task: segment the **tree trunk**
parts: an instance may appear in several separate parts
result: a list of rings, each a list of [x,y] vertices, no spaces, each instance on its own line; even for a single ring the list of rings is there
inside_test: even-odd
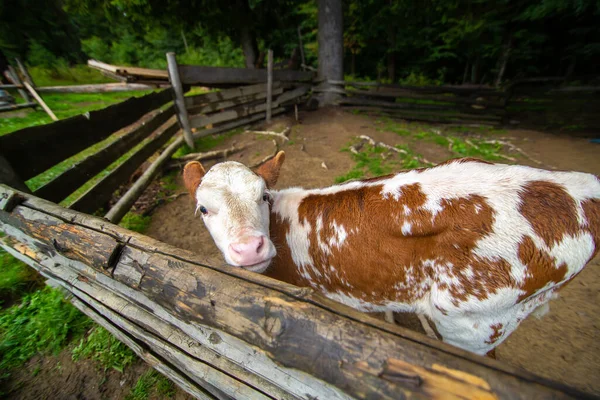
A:
[[[472,66],[471,75],[471,83],[476,84],[479,82],[479,78],[480,68],[481,59],[480,56],[477,56],[475,61]]]
[[[343,80],[343,21],[342,0],[318,0],[318,56],[319,60],[318,65],[318,79],[324,81],[322,88],[326,90],[332,87],[325,81],[332,80]],[[320,101],[320,106],[333,104],[340,96],[339,94],[325,91]]]
[[[513,39],[512,32],[510,32],[506,41],[503,47],[503,51],[501,57],[500,65],[497,77],[495,83],[495,87],[500,87],[503,77],[505,73],[508,61],[509,60],[513,45]]]
[[[251,29],[248,25],[243,24],[241,27],[241,41],[243,53],[244,53],[246,68],[254,69],[257,60],[258,48],[254,34]]]
[[[462,83],[463,85],[467,83],[469,69],[470,65],[469,60],[467,60],[464,71]]]

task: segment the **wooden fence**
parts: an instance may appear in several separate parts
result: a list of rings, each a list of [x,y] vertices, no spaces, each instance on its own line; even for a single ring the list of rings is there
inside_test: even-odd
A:
[[[233,129],[265,118],[268,93],[272,93],[273,114],[284,112],[286,106],[300,101],[311,88],[303,82],[288,81],[275,74],[270,89],[265,82],[192,96],[182,97],[190,81],[181,82],[181,96],[167,89],[100,110],[45,126],[29,128],[0,137],[0,246],[37,270],[71,295],[72,303],[134,350],[138,355],[195,397],[203,399],[242,399],[461,398],[491,399],[500,398],[582,398],[582,393],[373,318],[315,294],[311,289],[300,288],[237,268],[217,265],[216,261],[175,248],[115,225],[184,141],[183,136],[176,137],[103,218],[91,216],[148,157],[167,144],[181,128],[174,114],[185,115],[193,139]],[[25,181],[124,128],[117,138],[31,194]],[[134,153],[77,199],[68,210],[55,204],[136,146]],[[175,105],[166,105],[174,97]]]
[[[462,398],[480,399],[581,398],[582,394],[489,359],[471,354],[405,329],[380,321],[316,294],[310,289],[297,287],[233,267],[215,267],[213,260],[174,248],[91,216],[67,209],[0,184],[0,245],[13,255],[32,266],[72,295],[72,302],[131,348],[141,357],[199,399],[337,399]]]
[[[341,106],[364,111],[376,111],[382,114],[403,119],[445,123],[450,122],[458,122],[481,123],[492,125],[500,125],[505,115],[506,93],[492,89],[479,87],[453,86],[426,86],[382,85],[374,83],[362,82],[330,81],[329,91],[333,91],[342,95],[338,102]]]

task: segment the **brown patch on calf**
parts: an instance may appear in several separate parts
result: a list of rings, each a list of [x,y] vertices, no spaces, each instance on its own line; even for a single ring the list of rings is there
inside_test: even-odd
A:
[[[264,179],[268,188],[274,187],[278,179],[281,167],[285,159],[285,152],[279,151],[273,158],[267,161],[258,167],[255,172]]]
[[[493,344],[497,342],[502,336],[504,332],[502,331],[503,325],[504,324],[498,323],[497,324],[493,324],[489,326],[493,331],[488,340],[484,342],[488,344]]]
[[[587,228],[592,236],[594,240],[595,245],[595,249],[591,258],[595,257],[598,253],[599,248],[600,244],[600,199],[589,199],[580,203],[584,212],[585,218],[587,222]]]
[[[437,284],[439,289],[449,291],[456,305],[472,296],[483,300],[500,288],[515,284],[510,279],[510,265],[504,260],[486,260],[475,257],[472,253],[478,240],[491,232],[495,214],[483,196],[472,195],[464,198],[441,200],[442,210],[436,216],[424,208],[427,197],[418,183],[400,187],[398,200],[389,194],[385,199],[382,193],[383,184],[358,188],[326,195],[309,195],[301,203],[298,210],[299,222],[311,225],[309,254],[314,262],[314,270],[309,268],[309,279],[299,276],[297,271],[283,279],[303,287],[312,283],[331,293],[343,293],[377,305],[389,301],[411,302],[425,295],[432,284]],[[270,226],[280,232],[272,239],[279,251],[288,252],[276,260],[270,276],[277,277],[276,269],[286,269],[286,262],[292,262],[285,236],[290,226]],[[338,238],[333,223],[344,228],[348,236],[340,247],[328,244],[331,238]],[[458,285],[447,284],[438,271],[444,269],[444,275],[458,281]],[[401,231],[405,222],[411,225],[410,233]],[[428,261],[444,266],[434,271]],[[318,218],[322,219],[322,230],[316,232]],[[326,244],[330,251],[323,251],[318,242]],[[407,214],[404,206],[411,210]],[[272,214],[272,221],[278,217]]]
[[[555,183],[546,181],[532,181],[523,187],[521,194],[522,200],[519,211],[531,224],[536,234],[541,237],[549,247],[553,247],[556,243],[560,242],[565,235],[574,235],[580,232],[577,216],[576,205],[575,201],[568,193],[564,187]]]
[[[199,161],[193,161],[186,164],[184,168],[183,175],[184,184],[186,188],[190,194],[193,201],[195,202],[196,191],[201,182],[202,179],[205,174],[205,170]]]
[[[568,270],[567,265],[564,263],[557,267],[556,260],[544,251],[537,248],[531,238],[527,236],[523,240],[519,245],[518,254],[519,259],[526,267],[525,271],[526,275],[524,280],[521,284],[519,288],[525,292],[519,296],[518,301],[519,302],[535,294],[541,289],[551,282],[558,283],[564,280]]]

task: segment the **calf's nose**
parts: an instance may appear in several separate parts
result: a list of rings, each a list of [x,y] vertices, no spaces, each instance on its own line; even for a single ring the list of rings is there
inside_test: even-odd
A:
[[[254,236],[250,237],[246,237],[243,241],[230,244],[229,249],[232,260],[241,265],[252,265],[264,261],[264,249],[266,248],[264,236]]]

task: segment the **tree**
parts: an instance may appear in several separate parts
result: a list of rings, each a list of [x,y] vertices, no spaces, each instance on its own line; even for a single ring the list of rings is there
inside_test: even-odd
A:
[[[330,80],[344,80],[343,61],[343,19],[342,4],[341,0],[318,0],[318,40],[319,46],[318,55],[318,79],[324,81],[322,86],[325,91],[320,102],[321,105],[329,105],[334,103],[339,96],[338,94],[328,91],[332,87],[326,82]]]

